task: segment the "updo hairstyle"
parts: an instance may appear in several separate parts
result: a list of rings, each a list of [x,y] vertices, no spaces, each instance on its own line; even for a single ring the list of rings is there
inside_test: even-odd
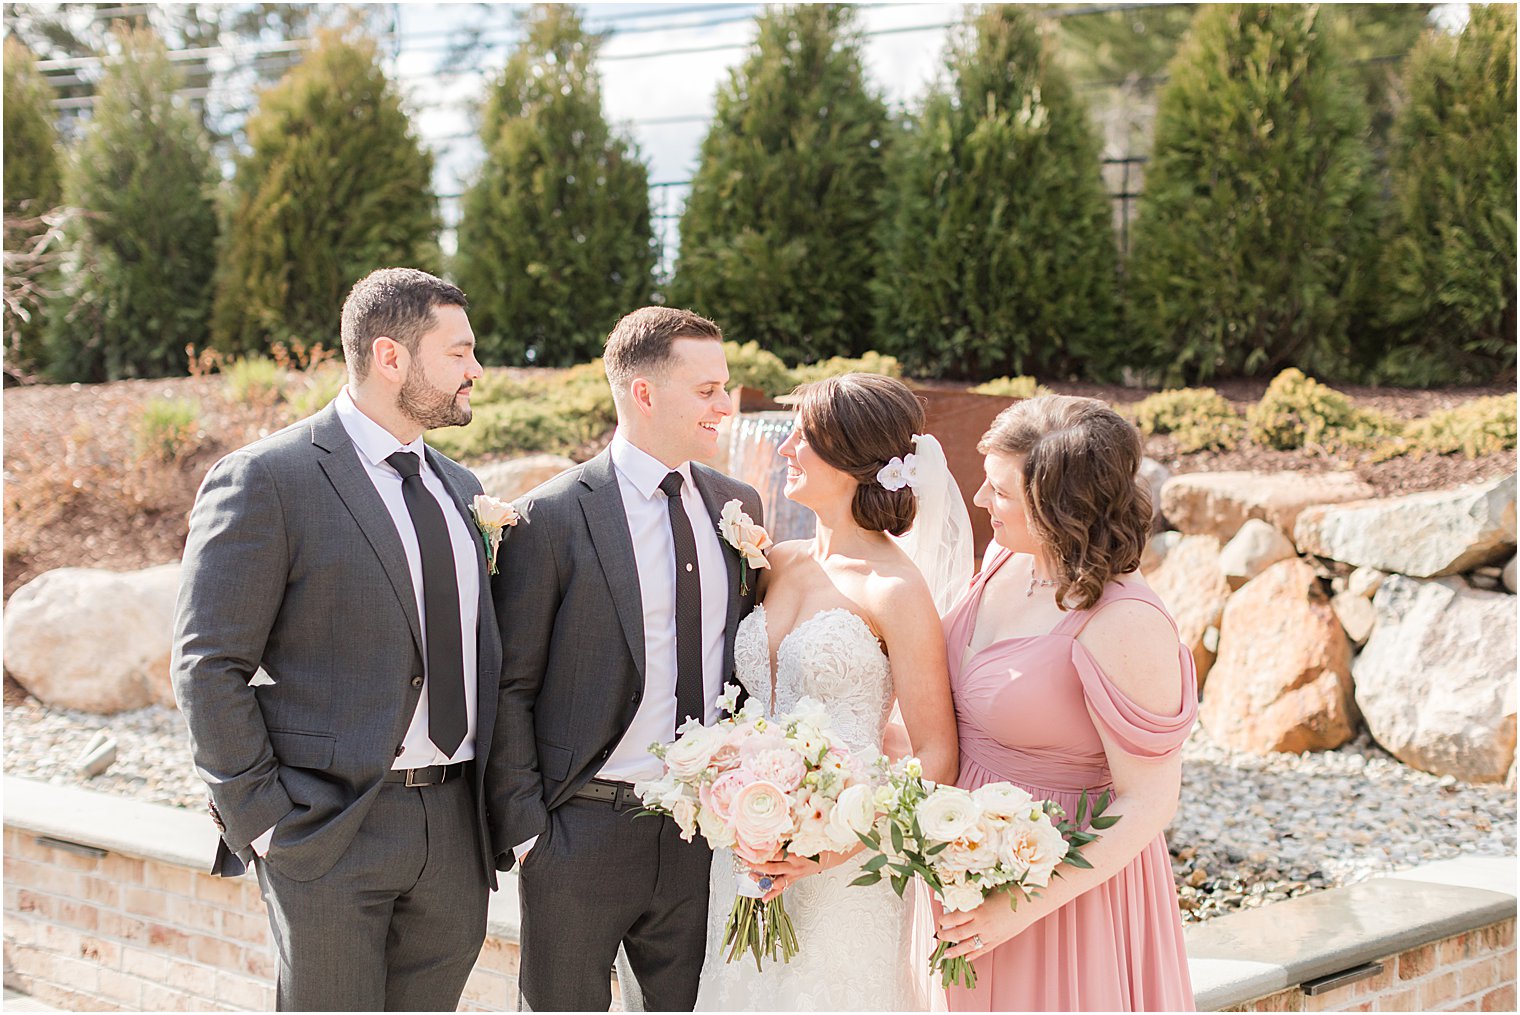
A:
[[[1024,501],[1031,533],[1044,549],[1056,574],[1056,599],[1061,608],[1088,609],[1098,601],[1110,580],[1136,570],[1150,529],[1152,510],[1150,492],[1138,475],[1144,447],[1136,428],[1101,400],[1080,397],[1049,395],[1018,401],[999,414],[978,445],[979,452],[1023,457]]]
[[[851,506],[854,520],[863,529],[901,535],[910,529],[916,514],[916,501],[913,489],[906,486],[893,492],[880,485],[875,476],[891,460],[913,453],[912,437],[924,430],[924,409],[918,397],[901,381],[877,374],[849,373],[801,386],[787,399],[798,407],[798,426],[805,441],[825,463],[853,477],[858,483]]]

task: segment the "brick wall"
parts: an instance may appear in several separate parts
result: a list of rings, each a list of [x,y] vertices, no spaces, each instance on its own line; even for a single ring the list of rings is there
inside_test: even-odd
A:
[[[1438,940],[1379,960],[1383,969],[1373,976],[1314,995],[1308,995],[1298,986],[1225,1010],[1248,1012],[1350,1011],[1465,1011],[1510,1012],[1516,1011],[1516,970],[1515,919],[1511,919]]]

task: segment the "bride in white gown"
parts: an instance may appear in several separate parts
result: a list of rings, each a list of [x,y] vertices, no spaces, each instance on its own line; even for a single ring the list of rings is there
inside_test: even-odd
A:
[[[899,537],[913,524],[919,502],[913,487],[927,484],[913,475],[917,457],[934,459],[934,483],[949,482],[937,442],[913,436],[923,429],[922,407],[906,386],[885,376],[853,374],[810,385],[798,394],[798,427],[779,450],[789,465],[785,496],[814,510],[818,520],[815,538],[779,544],[769,554],[770,570],[762,573],[762,603],[739,626],[735,646],[736,672],[747,693],[767,704],[767,714],[787,712],[805,695],[824,704],[834,730],[856,754],[879,754],[895,699],[913,748],[930,780],[953,782],[957,772],[956,732],[936,598],[919,567],[934,554],[906,552]],[[726,850],[716,851],[712,865],[707,946],[697,1002],[697,1010],[943,1010],[942,996],[927,974],[933,932],[912,888],[900,899],[886,880],[870,887],[851,887],[863,861],[858,848],[809,860],[791,857],[750,871]],[[773,879],[767,899],[782,893],[798,937],[799,953],[788,963],[768,960],[761,971],[746,955],[728,963],[720,946],[724,925],[735,900],[738,877]],[[971,576],[968,553],[933,567],[939,586],[958,586]],[[969,532],[964,506],[954,493],[962,527]],[[920,522],[914,536],[941,538]]]

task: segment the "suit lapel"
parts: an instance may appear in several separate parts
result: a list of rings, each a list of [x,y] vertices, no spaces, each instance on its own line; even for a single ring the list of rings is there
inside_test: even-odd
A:
[[[691,469],[694,482],[704,501],[721,545],[727,570],[727,611],[725,625],[725,637],[724,660],[733,660],[736,632],[741,616],[742,608],[740,563],[738,551],[722,538],[719,524],[724,502],[715,477],[694,462]],[[751,575],[752,582],[759,580]]]
[[[625,510],[610,453],[604,451],[584,465],[580,479],[585,488],[580,502],[597,556],[611,591],[619,621],[641,681],[646,677],[646,666],[642,600],[636,561]]]
[[[402,606],[419,653],[423,645],[421,629],[409,567],[400,537],[380,495],[369,478],[333,406],[329,406],[311,420],[312,444],[322,451],[319,464],[376,554]]]

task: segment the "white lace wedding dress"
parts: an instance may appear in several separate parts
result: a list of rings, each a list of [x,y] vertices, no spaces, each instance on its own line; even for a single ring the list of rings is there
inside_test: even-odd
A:
[[[722,932],[736,897],[734,860],[729,850],[717,850],[711,868],[707,945],[696,1007],[700,1011],[782,1010],[787,1011],[929,1010],[931,999],[928,976],[929,930],[926,913],[915,904],[916,879],[901,900],[886,879],[870,887],[849,886],[860,874],[864,856],[802,879],[782,894],[797,933],[799,952],[789,963],[767,960],[759,972],[748,953],[729,964],[721,949]],[[805,695],[824,704],[833,729],[853,751],[881,752],[883,730],[894,700],[890,667],[882,648],[861,616],[837,607],[810,616],[785,636],[778,649],[774,713],[786,713]],[[757,606],[738,628],[735,645],[736,671],[748,694],[762,701],[770,701],[769,640],[763,606]]]

